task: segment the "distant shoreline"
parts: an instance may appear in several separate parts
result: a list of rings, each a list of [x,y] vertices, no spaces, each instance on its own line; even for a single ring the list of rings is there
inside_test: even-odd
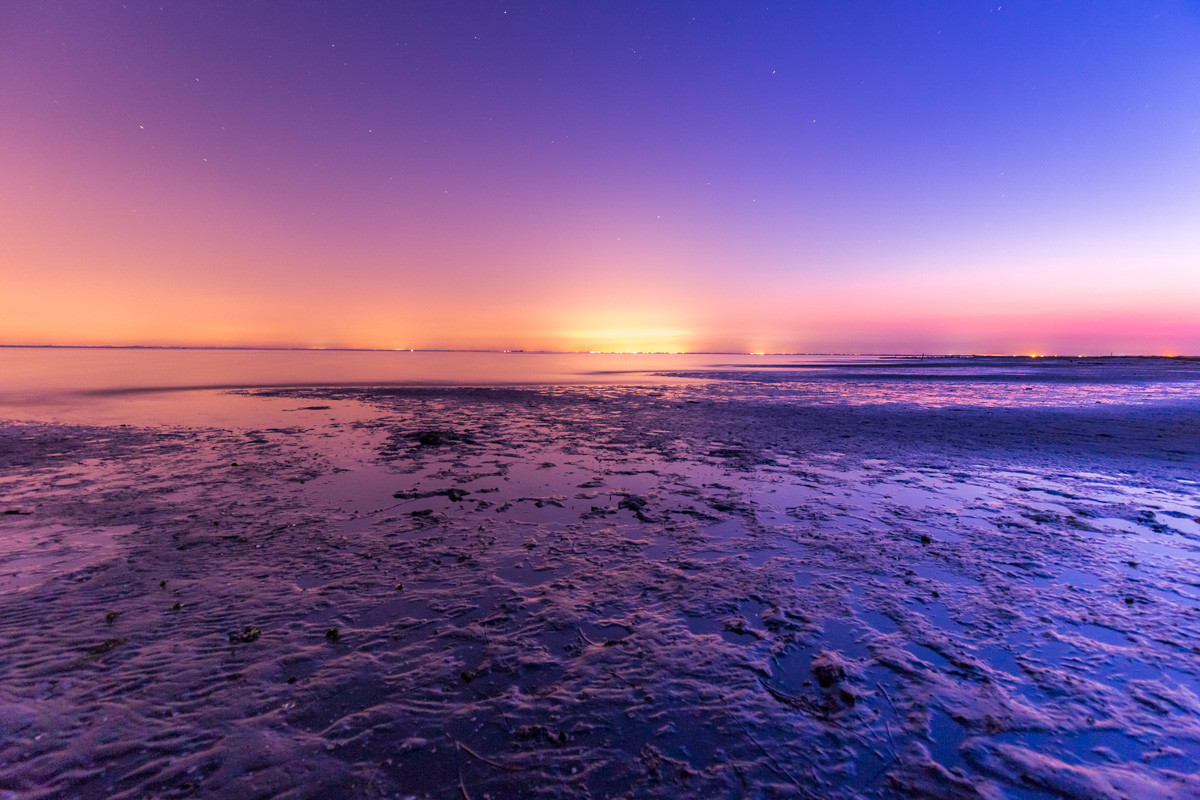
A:
[[[422,348],[400,349],[333,347],[169,345],[89,345],[67,344],[0,344],[3,349],[153,350],[277,352],[353,352],[376,353],[482,353],[536,355],[678,355],[688,356],[709,355],[779,357],[866,357],[914,360],[941,359],[1017,359],[1029,361],[1058,360],[1086,360],[1091,361],[1129,359],[1183,360],[1200,359],[1200,355],[1115,354],[1101,355],[1036,354],[908,353],[843,352],[762,352],[722,351],[620,351],[493,349],[483,348]]]

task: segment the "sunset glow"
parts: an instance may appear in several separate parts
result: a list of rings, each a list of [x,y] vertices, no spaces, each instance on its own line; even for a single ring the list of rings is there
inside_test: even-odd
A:
[[[728,6],[498,3],[291,5],[66,3],[10,7],[0,33],[0,268],[0,344],[193,345],[609,351],[1114,353],[1200,353],[1200,16],[1193,3],[1165,2],[1103,6],[942,3],[862,9],[822,3]]]

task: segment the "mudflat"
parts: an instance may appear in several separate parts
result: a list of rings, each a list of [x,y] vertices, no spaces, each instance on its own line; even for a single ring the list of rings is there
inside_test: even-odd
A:
[[[713,797],[1186,798],[1200,796],[1200,398],[1192,363],[1148,360],[1026,369],[1006,362],[920,363],[814,372],[731,371],[671,385],[462,388],[268,389],[247,394],[281,406],[272,426],[101,426],[6,422],[0,434],[0,797]]]

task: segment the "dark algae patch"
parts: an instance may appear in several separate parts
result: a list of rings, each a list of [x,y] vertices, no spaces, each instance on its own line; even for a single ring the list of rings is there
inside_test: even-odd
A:
[[[1200,523],[1200,398],[1193,383],[1153,379],[1153,365],[1138,364],[1137,382],[1116,380],[1106,367],[1038,372],[948,375],[941,364],[849,375],[733,374],[707,384],[630,388],[270,390],[311,411],[357,403],[358,417],[289,413],[276,427],[155,429],[5,424],[0,429],[0,508],[34,512],[0,517],[0,797],[33,800],[65,797],[476,798],[1175,798],[1200,797]]]

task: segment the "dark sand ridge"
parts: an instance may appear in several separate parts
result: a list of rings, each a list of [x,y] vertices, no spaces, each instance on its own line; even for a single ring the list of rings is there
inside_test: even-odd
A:
[[[1196,797],[1200,759],[1200,513],[1200,401],[1194,388],[1172,383],[1046,389],[1045,383],[931,384],[857,379],[853,398],[835,381],[804,382],[788,379],[650,388],[270,391],[298,399],[279,427],[254,430],[98,428],[7,424],[0,439],[0,512],[3,556],[0,570],[0,788],[20,797],[404,797],[771,797]],[[330,414],[363,405],[357,423]]]

